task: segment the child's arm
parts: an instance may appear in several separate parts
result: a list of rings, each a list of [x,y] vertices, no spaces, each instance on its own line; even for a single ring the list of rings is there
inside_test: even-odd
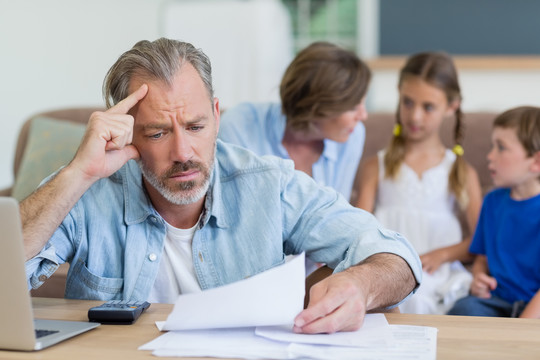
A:
[[[351,200],[352,205],[373,213],[375,206],[376,194],[378,186],[378,175],[379,169],[377,156],[373,156],[364,162],[359,170],[359,174],[355,183],[355,189],[352,191],[357,193],[357,197]]]
[[[469,231],[471,235],[463,239],[460,243],[446,247],[437,249],[422,255],[421,259],[424,271],[431,273],[438,269],[443,263],[458,260],[464,262],[469,262],[473,260],[473,256],[469,253],[469,249],[472,239],[472,235],[477,224],[482,202],[481,187],[476,170],[467,163],[467,177],[466,190],[469,201],[465,211],[466,219]]]
[[[471,294],[480,298],[491,298],[491,291],[497,287],[497,282],[495,278],[490,276],[488,267],[487,258],[485,255],[477,255],[473,264],[472,272],[473,274],[473,280],[471,284]]]
[[[520,316],[520,318],[540,318],[540,289],[531,300],[525,308],[524,310]]]

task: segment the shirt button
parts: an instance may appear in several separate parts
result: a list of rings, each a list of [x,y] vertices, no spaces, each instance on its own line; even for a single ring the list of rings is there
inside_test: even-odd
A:
[[[39,277],[39,281],[42,282],[46,281],[48,278],[46,275],[40,275]]]
[[[157,220],[155,216],[150,216],[150,220],[155,223]]]
[[[157,259],[157,255],[155,253],[151,253],[150,255],[149,253],[148,259],[153,262],[154,261]]]

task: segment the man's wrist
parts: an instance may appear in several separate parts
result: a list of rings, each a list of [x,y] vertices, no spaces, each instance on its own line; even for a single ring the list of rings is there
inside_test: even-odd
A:
[[[62,169],[56,176],[61,176],[68,181],[74,182],[78,183],[81,187],[85,188],[85,191],[93,185],[100,177],[90,175],[79,167],[76,163],[71,162]]]

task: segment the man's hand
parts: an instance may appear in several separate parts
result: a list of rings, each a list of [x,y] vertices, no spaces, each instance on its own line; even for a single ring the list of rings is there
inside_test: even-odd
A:
[[[147,84],[142,86],[116,105],[105,112],[97,112],[92,115],[81,144],[73,160],[53,178],[20,203],[20,209],[23,231],[26,259],[30,259],[40,251],[78,200],[94,182],[115,172],[129,160],[139,158],[139,153],[132,144],[134,118],[127,112],[145,96],[148,90]]]
[[[317,283],[311,288],[309,306],[296,317],[293,331],[301,333],[333,333],[339,331],[353,331],[357,330],[362,326],[367,306],[367,299],[365,294],[352,272],[346,271],[329,276]]]
[[[109,176],[120,168],[131,159],[138,159],[140,155],[137,149],[132,145],[134,118],[128,114],[129,110],[137,104],[146,94],[148,90],[148,86],[144,83],[141,87],[114,106],[104,112],[94,112],[91,116],[84,136],[76,155],[69,166],[75,168],[83,175],[83,179],[87,179],[92,182],[104,177]]]
[[[486,299],[491,297],[491,291],[497,287],[497,282],[495,278],[488,275],[484,273],[475,273],[471,285],[471,294],[477,297],[482,298],[486,298]]]
[[[331,275],[312,286],[308,306],[295,318],[294,331],[304,333],[333,333],[339,331],[355,331],[361,327],[367,311],[383,309],[404,299],[414,288],[416,284],[416,280],[407,262],[399,256],[388,253],[379,253],[369,257],[357,265],[353,266],[342,272]]]

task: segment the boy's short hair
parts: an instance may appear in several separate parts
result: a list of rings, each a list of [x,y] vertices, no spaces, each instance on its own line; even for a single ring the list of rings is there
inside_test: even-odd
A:
[[[494,121],[493,127],[507,128],[511,128],[515,129],[519,140],[525,149],[529,157],[540,151],[540,107],[524,106],[519,107],[508,110],[497,116]]]

